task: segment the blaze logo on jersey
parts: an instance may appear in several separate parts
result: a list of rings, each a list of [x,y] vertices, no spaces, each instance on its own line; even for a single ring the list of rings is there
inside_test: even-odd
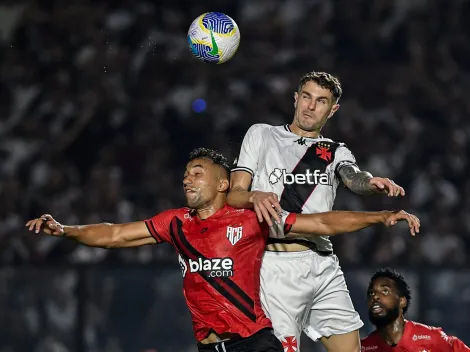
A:
[[[226,236],[232,245],[235,245],[242,237],[242,230],[243,230],[242,226],[238,226],[234,227],[230,226],[227,226],[227,231]]]
[[[297,341],[295,336],[289,336],[282,339],[281,342],[284,349],[284,352],[294,352],[298,351]]]
[[[189,269],[191,273],[203,272],[209,277],[229,277],[233,276],[233,269],[234,263],[232,258],[227,257],[223,258],[212,258],[208,259],[204,258],[197,258],[197,260],[188,259]]]
[[[186,275],[187,271],[187,265],[186,263],[180,254],[179,253],[178,258],[179,263],[182,273],[182,274],[183,279]]]
[[[305,174],[297,174],[289,173],[284,169],[275,168],[273,172],[270,174],[269,179],[270,184],[275,184],[281,180],[284,185],[298,184],[323,185],[332,185],[331,179],[328,173],[322,173],[317,169],[312,173],[308,168]]]

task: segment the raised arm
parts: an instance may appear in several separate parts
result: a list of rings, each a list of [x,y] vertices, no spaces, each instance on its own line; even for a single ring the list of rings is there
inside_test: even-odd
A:
[[[230,190],[227,199],[227,203],[231,206],[235,208],[253,208],[252,197],[255,192],[251,192],[249,191],[252,180],[252,174],[247,171],[232,171],[230,178]]]
[[[87,246],[107,248],[119,248],[134,247],[158,243],[150,233],[144,221],[122,224],[115,224],[107,223],[84,225],[79,225],[73,226],[63,225],[58,222],[49,214],[45,214],[38,218],[27,222],[26,226],[28,230],[38,233],[42,230],[45,234],[61,237],[66,237],[71,238]]]
[[[344,165],[337,171],[344,185],[352,191],[359,194],[367,194],[384,193],[390,196],[404,196],[405,192],[403,188],[388,178],[374,177],[367,171],[361,171],[357,165]]]
[[[334,166],[335,173],[341,178],[343,184],[352,191],[358,194],[386,194],[389,196],[404,196],[405,192],[403,188],[388,178],[375,177],[366,171],[361,171],[357,165],[356,160],[353,154],[345,144],[339,146],[335,153]]]
[[[290,229],[291,233],[286,236],[290,238],[310,236],[319,236],[323,235],[332,236],[345,233],[354,232],[365,228],[375,224],[383,224],[387,226],[393,226],[399,221],[407,221],[412,235],[419,232],[420,222],[417,217],[402,210],[397,212],[387,211],[377,212],[334,211],[312,214],[290,214],[286,220],[286,224],[291,225]]]
[[[233,168],[230,178],[231,178],[230,191],[227,198],[227,203],[234,208],[253,208],[257,214],[258,219],[261,223],[264,219],[270,227],[273,225],[271,219],[272,216],[276,221],[280,221],[278,214],[281,210],[277,195],[271,192],[249,191],[253,176],[258,167],[258,163],[264,161],[260,161],[260,151],[264,148],[263,139],[263,134],[269,126],[262,124],[255,124],[249,128],[244,137],[239,155]]]

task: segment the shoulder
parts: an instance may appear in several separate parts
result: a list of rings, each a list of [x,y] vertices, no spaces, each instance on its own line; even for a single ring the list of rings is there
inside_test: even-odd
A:
[[[361,348],[362,352],[369,351],[378,350],[381,341],[376,331],[374,331],[366,337],[361,340]]]
[[[321,146],[326,147],[337,149],[344,149],[349,150],[348,146],[343,142],[335,141],[329,138],[323,137],[323,136],[318,139],[317,145]]]
[[[177,218],[184,222],[190,219],[192,219],[191,210],[190,208],[184,207],[183,208],[179,208],[171,209],[164,211],[155,215],[153,218],[159,217],[161,218],[165,218],[168,220],[172,220],[173,218]]]
[[[409,330],[408,337],[411,341],[419,343],[429,343],[434,344],[447,343],[451,345],[455,342],[455,337],[449,336],[443,331],[441,327],[436,327],[410,321],[407,321],[407,327]]]
[[[227,211],[224,215],[225,223],[236,224],[242,225],[251,228],[256,228],[256,229],[260,228],[260,224],[257,217],[256,212],[251,209],[237,208],[233,208],[227,205]]]
[[[254,217],[256,220],[256,214],[253,210],[249,209],[241,208],[234,208],[227,205],[227,207],[226,205],[227,211],[225,215],[227,217],[244,219],[248,220],[252,220]]]
[[[407,321],[407,326],[413,334],[411,339],[429,339],[432,337],[444,337],[446,336],[441,327],[436,327],[412,321]]]
[[[258,124],[252,124],[254,125],[250,126],[247,132],[247,134],[250,133],[260,133],[270,130],[276,127],[268,124],[260,123],[256,123]]]
[[[333,154],[333,159],[336,164],[337,169],[338,169],[347,164],[356,164],[356,159],[354,155],[344,142],[337,142],[327,138],[322,138],[318,140],[317,144],[317,148],[321,149],[316,153],[329,153]]]

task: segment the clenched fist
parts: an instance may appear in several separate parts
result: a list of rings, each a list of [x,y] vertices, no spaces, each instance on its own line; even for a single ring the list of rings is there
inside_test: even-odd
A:
[[[28,231],[33,231],[37,234],[42,230],[45,234],[56,236],[64,236],[64,229],[63,225],[58,222],[49,214],[44,214],[38,218],[28,221],[25,226],[28,227]]]

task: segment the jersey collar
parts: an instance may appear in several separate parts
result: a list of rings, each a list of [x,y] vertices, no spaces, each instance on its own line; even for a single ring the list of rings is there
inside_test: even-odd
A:
[[[290,128],[290,125],[289,124],[285,124],[284,127],[285,130],[291,133],[293,133]],[[316,138],[307,137],[303,137],[301,138],[317,139],[321,139],[325,138],[321,135],[320,135]]]
[[[234,209],[227,204],[225,204],[224,207],[218,210],[213,214],[207,218],[205,219],[200,219],[196,214],[194,217],[195,221],[198,223],[206,221],[210,219],[214,219],[225,216],[228,213],[232,210]]]

